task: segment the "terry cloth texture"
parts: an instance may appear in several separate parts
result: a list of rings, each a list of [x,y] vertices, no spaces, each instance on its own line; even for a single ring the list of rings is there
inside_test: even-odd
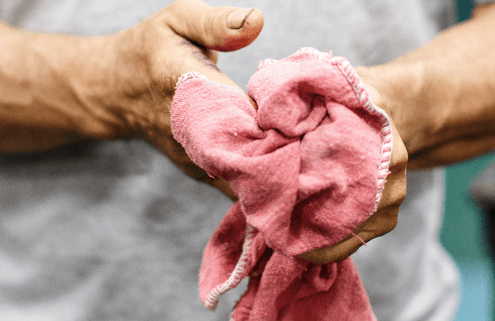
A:
[[[297,255],[312,249],[330,246],[344,238],[360,223],[376,211],[388,172],[392,143],[390,122],[385,112],[373,105],[364,86],[347,60],[309,48],[304,48],[287,58],[277,61],[269,59],[262,62],[248,83],[248,95],[259,105],[256,112],[241,89],[207,80],[203,75],[191,71],[179,79],[172,107],[172,128],[175,139],[182,144],[193,161],[212,175],[228,180],[239,199],[228,211],[206,247],[200,272],[200,297],[205,307],[214,310],[222,294],[235,287],[246,277],[250,277],[248,289],[232,312],[232,320],[376,320],[357,271],[350,258],[339,262],[321,265],[299,259]]]

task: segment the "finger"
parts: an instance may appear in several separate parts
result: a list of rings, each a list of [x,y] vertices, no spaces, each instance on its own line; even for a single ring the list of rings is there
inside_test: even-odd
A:
[[[366,243],[377,237],[381,236],[391,231],[397,225],[397,215],[399,210],[399,206],[392,206],[374,214],[364,222],[360,224],[357,228],[353,230],[354,236],[352,233],[347,235],[344,239],[329,247],[315,249],[304,253],[298,256],[305,260],[318,264],[326,264],[332,262],[344,260],[355,252],[363,245],[363,241]],[[355,237],[356,234],[359,238]]]
[[[362,244],[360,240],[356,238],[350,233],[346,238],[331,246],[324,248],[318,248],[298,255],[298,257],[307,261],[317,264],[325,264],[329,263],[343,260],[349,256],[357,250]]]
[[[393,141],[393,151],[391,159],[390,173],[385,184],[384,189],[377,212],[372,215],[352,231],[358,238],[351,234],[347,235],[347,237],[330,247],[315,249],[302,254],[299,257],[308,261],[319,264],[324,264],[342,260],[353,254],[363,245],[360,239],[366,242],[383,235],[394,229],[397,223],[399,208],[406,195],[407,165],[407,152],[403,143],[399,136],[394,124],[392,123],[394,136]]]
[[[405,196],[406,176],[405,168],[404,170],[390,174],[385,186],[384,195],[381,197],[387,206],[379,205],[379,210],[355,228],[352,232],[360,238],[356,238],[353,234],[348,234],[344,239],[329,247],[316,249],[303,253],[299,257],[308,261],[319,264],[324,264],[345,259],[359,249],[363,244],[361,239],[366,243],[377,237],[387,234],[395,228],[398,220],[398,214],[400,205]]]
[[[245,47],[253,42],[261,32],[263,26],[264,20],[263,14],[258,10],[250,8],[241,8],[226,6],[213,8],[200,0],[179,0],[167,7],[167,25],[179,35],[196,43],[207,48],[222,51],[232,51]]]
[[[210,49],[206,49],[205,54],[205,56],[215,64],[218,62],[218,51]]]
[[[368,242],[375,238],[386,234],[394,229],[398,220],[398,214],[400,205],[405,196],[406,176],[406,170],[392,173],[386,183],[383,198],[390,198],[390,202],[388,206],[381,206],[379,210],[354,229],[353,233],[360,237],[358,238],[352,234],[348,234],[344,239],[329,247],[316,249],[304,253],[298,256],[308,261],[319,264],[324,264],[345,259],[359,249],[363,244],[361,240]]]
[[[209,53],[211,50],[200,47],[197,45],[192,43],[185,39],[181,39],[178,46],[174,49],[176,54],[184,58],[181,63],[174,66],[177,76],[172,78],[176,81],[180,75],[190,71],[197,71],[201,73],[210,80],[229,85],[238,87],[239,86],[220,70],[217,67],[214,62],[215,56]],[[255,109],[257,109],[257,105],[247,94],[246,97]]]

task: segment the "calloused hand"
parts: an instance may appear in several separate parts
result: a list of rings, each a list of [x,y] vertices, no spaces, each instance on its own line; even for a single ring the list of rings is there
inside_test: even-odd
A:
[[[408,159],[408,154],[405,146],[392,120],[393,131],[393,147],[389,169],[391,173],[388,176],[385,186],[377,211],[362,223],[355,228],[353,232],[366,242],[383,235],[394,229],[397,223],[399,208],[406,195],[406,170]],[[324,264],[345,259],[355,252],[363,245],[362,241],[350,233],[346,238],[329,247],[316,249],[304,253],[298,256],[308,261],[319,264]],[[387,105],[376,89],[367,85],[370,91],[372,100],[376,105],[384,110],[390,115]],[[356,68],[357,73],[360,74],[360,68]]]
[[[138,100],[146,100],[145,109],[138,112],[136,135],[151,143],[171,159],[180,169],[193,178],[215,186],[232,199],[236,197],[225,180],[210,178],[205,171],[195,165],[189,158],[180,144],[175,141],[171,133],[170,116],[170,109],[178,77],[189,71],[196,71],[205,75],[208,79],[230,85],[237,85],[216,67],[217,51],[233,51],[244,47],[253,42],[262,30],[264,18],[259,10],[249,8],[223,7],[212,8],[201,0],[178,0],[157,13],[127,30],[115,35],[118,39],[119,50],[125,53],[130,52],[132,64],[129,69],[129,80],[135,84],[128,90],[130,95],[135,95]],[[136,110],[130,110],[129,114],[136,114]],[[144,74],[148,77],[135,76]]]

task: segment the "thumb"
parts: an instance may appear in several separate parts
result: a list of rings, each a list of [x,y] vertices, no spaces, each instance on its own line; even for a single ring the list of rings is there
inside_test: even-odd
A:
[[[173,3],[167,8],[169,11],[167,22],[170,28],[176,33],[184,38],[188,39],[206,48],[221,51],[232,51],[240,49],[252,43],[259,35],[263,27],[264,19],[263,15],[260,10],[249,8],[240,8],[227,6],[223,6],[214,8],[200,0],[178,0]]]

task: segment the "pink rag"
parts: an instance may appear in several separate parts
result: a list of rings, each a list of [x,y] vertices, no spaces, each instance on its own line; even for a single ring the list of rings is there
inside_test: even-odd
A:
[[[376,211],[388,173],[392,144],[391,126],[387,114],[373,104],[366,89],[347,59],[305,47],[287,58],[277,61],[269,59],[262,62],[248,83],[248,94],[259,106],[256,112],[241,89],[207,80],[203,75],[193,72],[180,76],[172,106],[172,128],[175,139],[182,144],[193,161],[212,175],[226,179],[240,199],[228,211],[205,249],[200,274],[200,298],[207,308],[214,310],[221,295],[236,286],[246,277],[250,276],[248,288],[234,308],[230,319],[235,321],[254,320],[376,320],[357,270],[351,259],[322,265],[301,260],[297,255],[312,249],[330,246],[344,238],[359,224]]]

